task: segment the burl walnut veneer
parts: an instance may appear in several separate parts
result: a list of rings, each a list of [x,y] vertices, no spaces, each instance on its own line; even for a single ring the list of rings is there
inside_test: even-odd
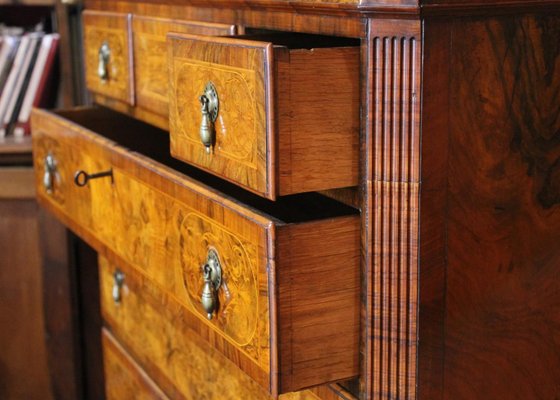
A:
[[[39,201],[101,252],[109,252],[134,268],[182,307],[192,327],[257,383],[275,395],[358,375],[359,243],[359,218],[353,210],[326,198],[305,196],[267,204],[265,213],[253,208],[250,203],[265,203],[254,196],[243,199],[246,205],[172,170],[168,166],[179,168],[181,164],[165,156],[169,144],[162,140],[162,133],[115,113],[107,110],[85,109],[57,114],[36,111],[33,115],[36,180]],[[201,304],[204,275],[201,269],[211,251],[217,255],[221,266],[222,287],[217,294],[219,306],[210,320]],[[111,171],[111,176],[91,180],[82,188],[75,183],[78,172]],[[142,144],[134,145],[138,133],[143,132]],[[134,150],[141,151],[152,159],[137,154]]]

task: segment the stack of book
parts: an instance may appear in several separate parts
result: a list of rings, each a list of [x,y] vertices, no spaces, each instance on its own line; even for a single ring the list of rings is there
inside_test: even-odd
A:
[[[29,120],[32,107],[47,107],[52,106],[53,91],[56,91],[54,72],[55,57],[57,52],[59,38],[59,34],[46,34],[42,32],[35,32],[23,33],[14,28],[10,29],[3,29],[0,36],[0,138],[9,135],[22,136],[30,133]]]

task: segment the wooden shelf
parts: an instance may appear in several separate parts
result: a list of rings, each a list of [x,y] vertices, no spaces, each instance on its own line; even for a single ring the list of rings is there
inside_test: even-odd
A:
[[[0,167],[9,166],[17,166],[32,165],[32,143],[31,136],[25,136],[21,138],[8,137],[0,138]]]
[[[6,137],[0,138],[0,155],[9,154],[24,154],[31,153],[32,149],[32,143],[31,136],[27,136],[14,138],[15,137]]]

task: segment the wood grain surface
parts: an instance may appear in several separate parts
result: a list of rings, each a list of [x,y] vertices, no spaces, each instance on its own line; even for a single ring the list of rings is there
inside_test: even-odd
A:
[[[169,114],[168,95],[168,84],[166,38],[167,32],[174,32],[207,35],[234,35],[238,29],[233,25],[205,23],[151,17],[133,16],[132,24],[134,65],[134,76],[137,107],[143,108],[167,118]]]
[[[269,400],[273,398],[266,391],[247,375],[239,370],[235,364],[202,340],[191,324],[182,307],[174,299],[167,296],[155,286],[150,280],[144,279],[124,263],[120,263],[118,268],[125,274],[121,303],[115,303],[112,298],[113,276],[116,266],[102,257],[99,264],[101,280],[101,294],[103,305],[103,315],[112,333],[127,351],[170,398],[183,399],[199,399],[197,398],[232,400],[244,399]],[[278,396],[280,400],[326,400],[330,398],[307,390]]]
[[[0,355],[0,397],[4,399],[50,399],[54,398],[49,379],[50,375],[47,362],[42,294],[42,279],[39,243],[38,209],[34,198],[20,199],[8,199],[0,197],[0,341],[2,348]],[[0,192],[4,192],[4,187],[0,187]]]
[[[274,36],[251,40],[205,37],[173,34],[169,36],[170,94],[170,118],[171,150],[175,157],[207,170],[273,200],[276,196],[356,185],[358,169],[359,89],[359,47],[313,48],[309,37]],[[201,108],[199,98],[208,82],[213,82],[219,96],[219,111],[215,126],[215,143],[209,155],[200,139]],[[287,40],[294,49],[282,45]]]
[[[137,269],[142,276],[151,281],[188,310],[190,321],[205,339],[271,392],[294,390],[338,379],[350,378],[357,374],[358,326],[356,316],[358,305],[358,219],[356,215],[332,217],[307,223],[285,223],[274,217],[238,204],[186,177],[54,114],[36,111],[34,115],[34,135],[37,182],[40,200],[102,253],[107,249]],[[201,268],[211,247],[219,253],[226,285],[219,293],[221,306],[215,318],[209,321],[199,302],[203,280]],[[114,137],[129,135],[121,129],[129,129],[135,141],[141,134],[128,118],[108,111],[83,110],[64,114],[86,124],[91,124]],[[71,170],[102,171],[112,167],[114,183],[108,178],[93,181],[83,189],[73,184]],[[312,278],[322,283],[317,297],[292,296],[289,291],[299,287],[283,274],[293,273],[305,282]],[[58,161],[54,192],[48,195],[42,186],[44,156],[52,153]],[[297,258],[278,259],[278,247],[285,247],[287,242],[292,254],[309,254],[304,263]],[[316,343],[333,344],[320,358],[315,345],[310,345],[305,332],[313,333]],[[152,136],[143,136],[143,145],[151,149],[162,136],[154,131]],[[280,310],[274,304],[282,305],[282,295],[276,299],[277,290],[290,296],[290,307]],[[277,343],[292,363],[277,364]],[[327,330],[317,331],[318,326],[340,329],[344,334],[341,339]],[[310,373],[294,375],[299,364],[308,366]],[[276,323],[301,331],[301,335],[285,334],[286,329]],[[305,320],[305,310],[312,310],[313,317],[314,325]],[[275,229],[284,232],[275,242]],[[292,235],[299,237],[297,241],[288,240]],[[332,303],[345,309],[332,309]],[[304,314],[290,316],[298,310]],[[277,368],[285,368],[279,376]]]
[[[87,0],[83,3],[87,9],[108,11],[153,17],[215,23],[234,24],[238,26],[248,26],[254,28],[261,28],[285,31],[294,31],[338,36],[359,37],[365,37],[365,21],[361,15],[341,13],[339,9],[332,13],[317,13],[317,4],[313,4],[310,8],[300,13],[295,11],[288,3],[284,3],[285,8],[278,7],[274,8],[273,13],[264,8],[237,8],[224,7],[222,0],[218,7],[210,8],[207,3],[202,7],[198,7],[188,4],[180,4],[176,1],[171,4],[157,0],[152,2],[126,1]]]
[[[245,398],[268,398],[267,392],[254,380],[240,370],[237,364],[227,358],[201,338],[195,326],[191,324],[182,306],[155,286],[153,282],[138,275],[133,268],[127,268],[126,264],[119,262],[119,268],[125,275],[121,304],[115,304],[112,297],[114,266],[100,259],[101,293],[103,317],[116,338],[127,348],[130,354],[167,395],[171,398],[183,399],[208,398],[238,399]]]
[[[271,125],[272,121],[270,113],[271,90],[272,47],[271,43],[240,41],[223,38],[206,38],[199,36],[188,36],[172,34],[168,38],[168,60],[169,70],[171,151],[173,156],[221,176],[251,190],[266,195],[273,191],[274,177],[269,167],[274,160],[268,159],[274,157],[274,142]],[[209,81],[215,85],[219,99],[218,118],[215,123],[215,143],[209,155],[200,139],[201,107],[199,99]]]
[[[339,48],[292,49],[289,54],[289,62],[285,62],[279,55],[276,65],[277,75],[276,87],[277,95],[276,119],[278,142],[278,195],[286,195],[303,192],[356,186],[358,182],[360,101],[359,47]]]
[[[255,363],[267,373],[270,369],[268,312],[268,288],[266,272],[266,239],[265,227],[239,217],[233,212],[208,201],[193,192],[189,195],[191,205],[179,202],[171,196],[155,190],[127,172],[114,166],[114,188],[109,179],[97,181],[86,188],[79,188],[71,181],[76,170],[99,171],[109,169],[109,164],[99,168],[87,166],[92,157],[103,163],[108,163],[111,149],[104,149],[90,144],[87,151],[88,140],[79,141],[84,130],[47,116],[35,125],[34,136],[38,166],[38,170],[42,171],[42,156],[49,151],[55,154],[59,162],[60,182],[56,182],[54,193],[45,197],[83,229],[87,230],[106,246],[143,271],[145,275],[181,299],[182,303],[198,315],[199,324],[206,325],[207,336],[212,329],[220,330],[226,339],[219,340],[225,348],[238,346],[244,354],[240,363]],[[247,266],[255,277],[252,285],[239,287],[231,280],[231,290],[244,289],[250,294],[262,287],[263,291],[257,295],[249,310],[244,307],[238,311],[238,305],[243,303],[245,295],[236,293],[233,303],[221,301],[227,305],[213,321],[207,321],[204,312],[197,301],[203,282],[200,267],[205,261],[209,238],[215,240],[210,244],[217,249],[223,259],[228,260],[232,257],[232,267]],[[234,331],[238,321],[246,320],[245,316],[254,315],[260,318],[252,318],[253,324],[245,327],[243,332]],[[208,207],[214,208],[210,215],[220,215],[225,220],[221,223],[205,217]],[[242,255],[247,253],[247,249],[250,245],[250,261],[236,258],[238,243]],[[62,131],[69,136],[66,141],[59,136]],[[259,381],[266,385],[263,375],[259,373]],[[184,248],[196,250],[182,255]],[[76,160],[72,160],[72,154],[81,154]],[[200,225],[187,225],[187,221],[198,223]],[[196,231],[197,226],[209,232]],[[199,198],[202,203],[199,207],[196,203]],[[232,305],[232,312],[228,311],[228,305]],[[169,265],[163,270],[160,265]],[[170,224],[176,218],[177,224]],[[196,247],[190,247],[191,240]]]
[[[556,0],[494,0],[490,1],[472,0],[423,0],[422,9],[423,15],[438,16],[475,15],[497,16],[507,14],[517,14],[517,15],[535,12],[549,12],[555,10],[556,12],[560,10],[560,3]]]
[[[271,11],[293,11],[316,14],[319,12],[323,14],[348,14],[346,15],[356,14],[362,11],[379,11],[393,14],[418,12],[418,8],[420,4],[419,0],[252,0],[248,1],[238,0],[208,0],[204,2],[200,0],[178,0],[173,3],[180,7],[197,6],[201,6],[217,8],[221,8],[225,7],[242,10],[247,9],[267,9]],[[86,8],[95,7],[100,0],[86,0]],[[153,3],[157,4],[166,3],[160,0],[149,0],[144,3]]]
[[[385,17],[407,19],[421,15],[426,17],[439,16],[477,15],[496,16],[507,14],[560,11],[560,3],[556,0],[375,0],[357,0],[353,2],[345,2],[310,0],[248,0],[177,0],[171,5],[161,0],[145,0],[141,2],[108,2],[104,0],[85,0],[86,7],[90,9],[135,11],[149,15],[164,15],[170,7],[176,11],[168,15],[174,19],[181,14],[186,16],[182,18],[213,22],[221,22],[273,29],[312,32],[318,29],[330,34],[339,34],[351,27],[355,29],[360,18],[381,16]],[[275,19],[269,19],[270,13],[274,13]]]
[[[556,15],[466,20],[448,22],[453,45],[449,60],[449,109],[444,109],[450,121],[445,130],[434,132],[439,138],[447,135],[448,151],[439,158],[447,163],[446,262],[445,358],[444,364],[443,399],[469,399],[484,393],[489,398],[530,399],[559,397],[558,374],[560,367],[559,339],[560,301],[557,285],[560,274],[556,241],[560,229],[559,184],[560,92],[560,18]]]
[[[422,117],[422,146],[424,150],[422,156],[422,178],[420,226],[420,261],[421,271],[419,283],[420,302],[418,336],[419,334],[418,361],[418,398],[427,400],[442,399],[442,387],[444,376],[444,341],[446,257],[447,197],[447,182],[448,138],[447,131],[449,127],[448,113],[442,111],[448,109],[449,99],[448,86],[451,72],[448,62],[452,45],[450,38],[450,24],[443,20],[430,24],[425,31],[425,41],[430,44],[424,48],[424,70],[432,72],[424,75],[423,112],[432,118]]]
[[[85,11],[83,15],[84,33],[83,46],[84,50],[86,83],[88,89],[131,105],[135,103],[134,84],[134,72],[132,50],[131,25],[131,14],[112,13],[93,11]],[[103,43],[107,43],[110,49],[108,68],[108,79],[104,81],[98,76],[99,56],[99,51]]]
[[[137,364],[134,360],[110,333],[109,331],[103,328],[102,336],[104,368],[106,380],[105,381],[105,393],[106,399],[111,400],[139,399],[140,400],[166,400],[168,398],[161,390]]]
[[[312,222],[295,226],[277,227],[276,265],[278,344],[280,383],[280,392],[292,391],[300,388],[313,386],[319,381],[336,381],[358,375],[358,352],[351,350],[359,341],[359,263],[359,224],[357,219],[332,221],[326,226],[321,222]],[[349,354],[356,358],[348,363]]]
[[[130,116],[138,120],[140,120],[167,131],[169,127],[169,120],[168,115],[164,116],[149,109],[134,106],[104,95],[92,92],[91,97],[92,103],[98,105],[103,106]],[[168,135],[168,132],[161,131],[162,133]]]

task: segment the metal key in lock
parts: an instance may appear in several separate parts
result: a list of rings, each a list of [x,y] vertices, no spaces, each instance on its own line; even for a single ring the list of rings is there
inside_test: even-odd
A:
[[[77,171],[74,176],[74,181],[77,186],[82,187],[86,186],[90,180],[106,177],[111,177],[111,183],[113,183],[113,172],[112,168],[109,170],[97,173],[90,174],[82,170]]]

